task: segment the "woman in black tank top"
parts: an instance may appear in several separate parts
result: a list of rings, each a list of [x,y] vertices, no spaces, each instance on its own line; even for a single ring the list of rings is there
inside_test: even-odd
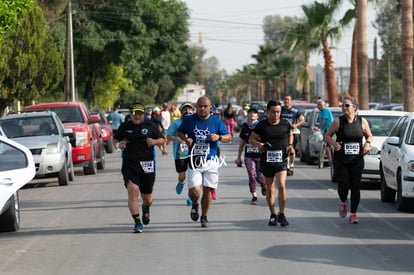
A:
[[[349,219],[350,223],[360,223],[356,214],[360,200],[360,186],[361,178],[364,167],[364,161],[363,156],[369,152],[373,137],[367,120],[356,115],[357,103],[355,99],[351,97],[345,97],[343,101],[342,108],[343,115],[335,119],[328,130],[325,136],[326,141],[333,146],[334,150],[333,165],[338,183],[338,194],[340,199],[339,212],[340,217],[346,218],[348,209],[348,197],[349,189],[351,192],[351,203]],[[331,137],[336,134],[336,141]],[[363,143],[363,137],[365,137],[365,143]]]

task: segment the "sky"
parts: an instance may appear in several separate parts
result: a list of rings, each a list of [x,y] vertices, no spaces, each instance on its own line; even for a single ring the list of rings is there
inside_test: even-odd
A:
[[[260,45],[264,43],[264,36],[262,27],[264,18],[269,15],[292,16],[303,17],[301,5],[310,4],[316,0],[290,0],[286,1],[278,0],[181,0],[186,3],[190,11],[190,25],[191,43],[199,44],[199,33],[202,32],[202,45],[207,51],[205,58],[213,56],[219,59],[221,69],[225,69],[228,73],[232,73],[238,69],[242,69],[244,65],[255,63],[251,56],[257,53]],[[352,29],[351,27],[343,32],[341,41],[336,45],[332,45],[332,55],[336,66],[349,66],[351,54]],[[372,5],[368,2],[368,18],[367,22],[368,30],[368,46],[369,56],[371,59],[374,39],[377,35],[377,31],[372,26],[372,22],[375,18],[375,11]],[[310,60],[310,65],[313,66],[317,64],[323,65],[323,59],[321,54],[314,54]],[[379,38],[377,38],[377,43],[380,43]]]

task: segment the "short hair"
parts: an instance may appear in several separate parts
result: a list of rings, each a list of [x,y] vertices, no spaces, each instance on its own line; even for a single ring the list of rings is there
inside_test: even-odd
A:
[[[281,103],[279,101],[271,100],[269,102],[268,100],[267,107],[267,108],[265,109],[270,110],[271,107],[276,106],[281,106]]]
[[[344,100],[348,100],[351,101],[352,104],[356,106],[357,106],[359,105],[357,100],[353,97],[349,96],[347,96],[343,98],[343,102]]]

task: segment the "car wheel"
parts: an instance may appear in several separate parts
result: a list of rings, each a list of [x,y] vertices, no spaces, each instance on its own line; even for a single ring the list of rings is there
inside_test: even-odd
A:
[[[114,149],[112,141],[113,141],[113,140],[112,136],[108,141],[106,148],[106,152],[110,154],[113,153]]]
[[[400,211],[411,211],[413,208],[413,199],[409,198],[404,198],[402,195],[402,188],[401,175],[401,171],[399,171],[397,175],[397,186],[398,184],[397,191],[397,201],[396,199],[397,209]]]
[[[103,144],[104,143],[101,143],[102,145],[100,149],[99,160],[99,162],[97,164],[97,168],[101,170],[103,170],[105,167],[105,150]]]
[[[74,181],[75,174],[74,169],[73,161],[71,156],[69,157],[70,159],[68,169],[68,173],[69,181]]]
[[[90,158],[87,166],[83,167],[84,174],[87,175],[93,175],[97,174],[97,163],[95,155],[95,151],[92,144],[91,143],[91,147]]]
[[[61,169],[58,174],[58,181],[60,186],[64,186],[68,185],[69,181],[68,167],[66,159],[65,159],[64,163]]]
[[[392,189],[387,186],[386,183],[385,177],[382,169],[380,169],[380,192],[381,200],[384,202],[394,202],[395,200],[395,194],[396,194],[395,190]]]
[[[305,160],[306,164],[311,165],[313,165],[313,161],[310,155],[310,153],[309,144],[306,145],[305,154]]]
[[[11,199],[10,205],[8,209],[1,215],[0,216],[0,232],[8,232],[17,231],[20,227],[20,208],[19,201],[18,192],[15,192]]]

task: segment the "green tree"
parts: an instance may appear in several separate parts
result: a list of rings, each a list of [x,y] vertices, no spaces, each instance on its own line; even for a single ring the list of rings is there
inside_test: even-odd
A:
[[[131,1],[123,0],[92,1],[72,0],[72,7],[76,12],[73,16],[73,30],[76,71],[76,83],[79,91],[83,91],[81,96],[92,106],[96,98],[96,85],[100,80],[100,78],[108,75],[109,63],[117,66],[122,65],[125,77],[130,79],[134,88],[132,94],[125,90],[120,93],[120,101],[129,100],[128,104],[132,101],[140,100],[147,104],[156,100],[161,102],[170,100],[174,95],[176,89],[186,83],[186,77],[193,65],[187,46],[188,32],[188,12],[185,4],[176,0],[163,1],[159,0],[135,0]],[[53,24],[53,33],[58,35],[60,41],[64,41],[64,30],[65,19]]]
[[[0,3],[0,41],[6,32],[11,30],[13,26],[19,23],[19,17],[26,11],[32,8],[35,0],[2,0]]]
[[[48,34],[46,25],[40,8],[36,5],[33,9],[24,14],[19,25],[4,35],[4,39],[0,44],[0,109],[3,110],[6,106],[10,105],[18,99],[24,104],[30,104],[39,97],[49,95],[54,91],[63,78],[63,56],[57,49],[54,39]]]

